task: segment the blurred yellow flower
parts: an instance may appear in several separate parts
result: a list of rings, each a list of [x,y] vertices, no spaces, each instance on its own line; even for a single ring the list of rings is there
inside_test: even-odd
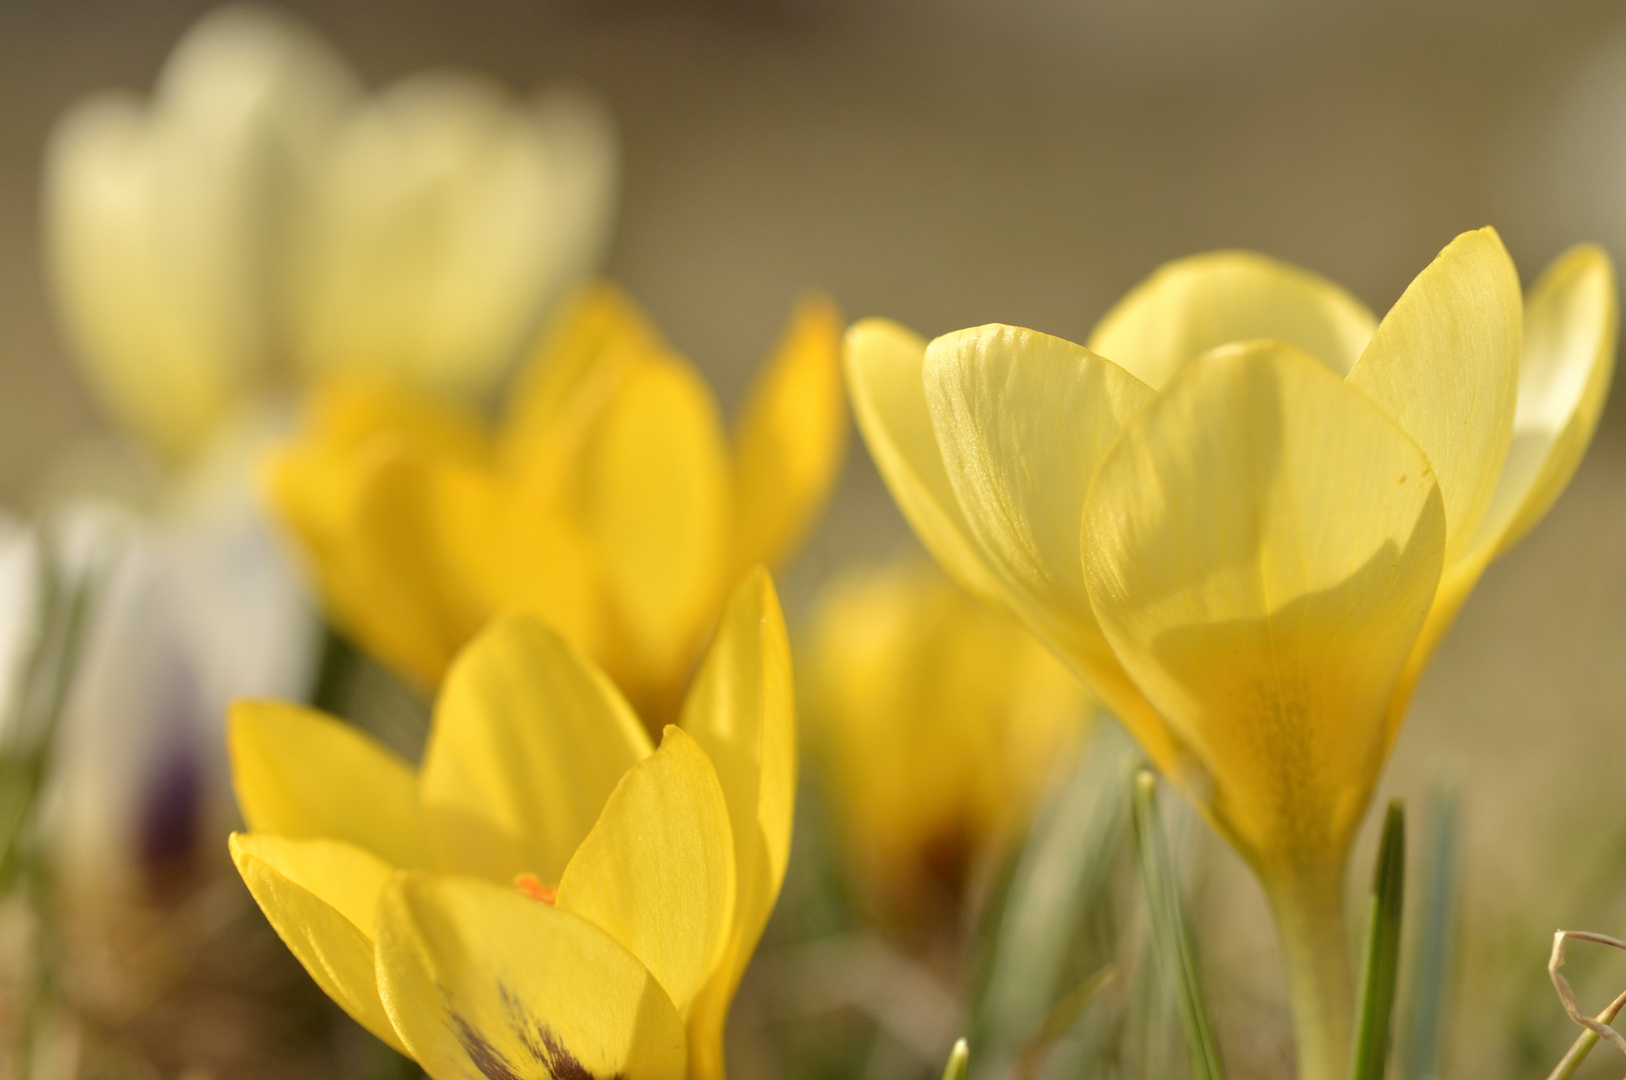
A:
[[[172,52],[149,103],[125,91],[100,94],[72,108],[51,134],[44,176],[44,233],[49,276],[63,330],[100,400],[116,418],[169,457],[189,455],[286,364],[304,375],[346,369],[384,370],[438,390],[480,395],[495,385],[550,305],[594,264],[606,241],[614,195],[617,151],[611,122],[595,103],[565,92],[523,103],[473,74],[417,74],[369,98],[337,52],[304,25],[274,10],[237,4],[200,19]]]
[[[663,343],[628,297],[601,283],[579,294],[540,343],[495,434],[470,414],[385,384],[351,380],[329,383],[315,396],[306,432],[272,465],[273,500],[313,563],[331,614],[362,646],[423,687],[437,684],[452,656],[494,613],[520,609],[542,617],[602,665],[647,719],[658,723],[673,716],[696,657],[713,627],[729,582],[751,564],[775,565],[798,544],[828,496],[843,455],[847,425],[839,365],[840,317],[825,300],[804,301],[751,391],[728,444],[712,394],[691,366]]]
[[[788,643],[771,581],[758,569],[737,587],[682,715],[654,750],[641,722],[607,679],[569,644],[527,615],[497,620],[460,654],[443,686],[422,768],[417,770],[351,726],[295,705],[243,702],[232,710],[230,736],[236,790],[251,832],[232,836],[232,854],[247,885],[277,931],[325,992],[377,1036],[416,1059],[437,1080],[482,1076],[722,1077],[722,1030],[735,989],[777,897],[788,857],[795,786],[794,716]]]
[[[971,597],[931,567],[912,562],[847,574],[828,587],[815,611],[801,663],[806,744],[825,767],[858,883],[899,929],[916,929],[937,899],[952,901],[943,913],[952,919],[971,863],[1022,827],[1048,780],[1081,743],[1094,712],[1077,678],[1010,616]]]
[[[1487,228],[1459,236],[1414,281],[1381,322],[1331,282],[1260,256],[1225,251],[1167,265],[1120,303],[1093,332],[1087,348],[1020,328],[990,325],[926,342],[887,322],[863,322],[848,332],[848,374],[861,429],[896,498],[938,560],[974,591],[1004,603],[1077,670],[1166,773],[1255,866],[1276,911],[1295,993],[1302,1076],[1318,1080],[1346,1071],[1352,990],[1342,919],[1346,854],[1423,666],[1486,566],[1537,522],[1568,482],[1595,430],[1612,374],[1617,318],[1614,271],[1601,250],[1580,246],[1555,261],[1521,304],[1518,276],[1497,235]]]

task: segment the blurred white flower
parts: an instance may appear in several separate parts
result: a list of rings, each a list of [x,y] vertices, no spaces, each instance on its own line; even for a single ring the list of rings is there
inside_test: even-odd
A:
[[[70,110],[50,137],[44,176],[45,241],[49,274],[66,337],[105,406],[124,424],[172,458],[195,452],[246,399],[280,376],[362,366],[473,396],[491,390],[552,302],[602,255],[614,202],[617,153],[612,124],[601,106],[563,91],[526,103],[473,75],[450,73],[417,74],[370,98],[336,52],[305,25],[275,10],[236,4],[204,16],[176,46],[149,102],[125,91],[98,95]]]
[[[255,499],[252,468],[263,440],[243,435],[211,451],[176,505],[154,515],[106,500],[78,500],[58,507],[53,519],[70,563],[95,565],[89,624],[57,735],[44,809],[46,837],[67,880],[125,893],[188,880],[189,870],[225,862],[224,837],[237,820],[224,757],[224,716],[227,703],[242,696],[303,700],[311,689],[320,645],[320,625],[303,584]]]

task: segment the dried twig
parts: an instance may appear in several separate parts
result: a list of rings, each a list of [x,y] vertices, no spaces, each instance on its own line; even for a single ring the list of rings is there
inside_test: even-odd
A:
[[[1626,1056],[1626,1037],[1609,1024],[1626,1004],[1626,992],[1620,995],[1596,1017],[1587,1016],[1579,1009],[1572,987],[1559,971],[1565,961],[1565,948],[1569,940],[1584,941],[1626,950],[1626,942],[1606,935],[1591,932],[1562,930],[1555,933],[1548,971],[1564,1010],[1571,1020],[1585,1030],[1549,1076],[1549,1080],[1562,1080],[1571,1075],[1599,1038],[1605,1040]]]

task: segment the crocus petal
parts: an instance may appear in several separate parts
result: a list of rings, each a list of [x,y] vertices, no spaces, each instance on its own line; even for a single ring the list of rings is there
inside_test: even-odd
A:
[[[648,968],[682,1015],[717,965],[732,930],[736,888],[732,833],[728,808],[714,767],[695,739],[674,727],[667,727],[661,747],[629,770],[612,792],[598,820],[568,864],[558,886],[557,907],[577,914],[612,935]]]
[[[1424,455],[1387,416],[1306,353],[1275,342],[1259,342],[1216,350],[1188,367],[1126,430],[1099,468],[1085,511],[1083,536],[1089,592],[1102,626],[1124,665],[1207,771],[1208,788],[1192,794],[1260,869],[1320,860],[1346,842],[1364,810],[1386,750],[1383,725],[1385,702],[1422,624],[1440,576],[1446,529],[1441,497]]]
[[[1097,325],[1087,342],[1089,349],[1116,362],[1152,388],[1161,389],[1180,367],[1207,350],[1230,342],[1266,338],[1287,342],[1317,357],[1340,375],[1349,373],[1374,333],[1376,322],[1368,310],[1340,287],[1313,273],[1262,255],[1241,251],[1221,251],[1184,258],[1164,265],[1122,299]]]
[[[275,930],[321,988],[353,1018],[393,1048],[406,1052],[381,1003],[375,974],[374,917],[380,895],[394,870],[382,860],[353,845],[322,839],[293,840],[270,835],[234,834],[230,840],[231,853],[242,877]]]
[[[774,354],[755,382],[738,421],[735,438],[735,566],[776,565],[794,549],[827,500],[844,456],[847,435],[846,412],[839,357],[842,331],[839,313],[828,299],[817,297],[802,301]]]
[[[1003,582],[1019,614],[1088,676],[1097,669],[1115,671],[1117,666],[1091,611],[1079,546],[1079,525],[1089,484],[1099,460],[1123,425],[1152,399],[1153,391],[1121,367],[1073,343],[1024,329],[994,325],[944,335],[928,347],[924,370],[926,396],[941,452],[961,510],[986,559]]]
[[[782,613],[770,577],[760,569],[750,572],[732,593],[715,637],[685,702],[681,727],[699,743],[717,771],[732,823],[738,895],[728,946],[719,967],[690,1009],[691,1077],[707,1080],[723,1076],[722,1035],[732,997],[778,896],[789,855],[797,769],[794,701],[789,644]]]
[[[366,370],[386,372],[427,387],[472,396],[489,390],[517,356],[548,302],[592,260],[602,241],[609,198],[583,188],[609,185],[614,172],[614,137],[602,110],[581,99],[553,99],[542,109],[513,100],[496,85],[469,75],[440,72],[409,76],[358,109],[338,136],[314,191],[310,225],[293,236],[292,349],[307,371]],[[566,154],[593,160],[560,162]]]
[[[523,871],[537,874],[544,882],[556,882],[626,771],[651,752],[646,731],[612,684],[557,633],[527,615],[497,619],[458,656],[442,686],[420,781],[432,850],[442,866],[505,882]]]
[[[624,646],[610,651],[605,662],[612,675],[641,703],[683,679],[715,616],[717,599],[724,589],[731,511],[726,443],[712,395],[695,370],[675,357],[648,355],[632,366],[598,420],[583,463],[582,496],[586,532],[601,558],[606,590]]]
[[[411,1055],[436,1080],[488,1077],[653,1080],[683,1080],[686,1035],[677,1012],[653,976],[611,936],[575,914],[529,898],[515,889],[467,879],[404,875],[385,890],[378,913],[377,972],[382,998]]]
[[[397,867],[429,866],[416,774],[412,766],[356,727],[309,708],[272,702],[239,702],[231,708],[227,726],[234,787],[243,816],[251,829],[292,839],[326,838],[354,844]]]
[[[486,464],[492,456],[491,441],[478,414],[444,399],[412,389],[400,383],[375,376],[351,373],[323,379],[310,395],[303,444],[317,444],[335,451],[359,451],[378,435],[389,435],[433,457],[474,466]]]
[[[1417,276],[1384,319],[1348,380],[1396,421],[1428,457],[1444,502],[1448,531],[1447,566],[1465,552],[1497,486],[1511,442],[1519,376],[1522,329],[1521,295],[1516,271],[1495,230],[1486,228],[1460,235]]]
[[[584,286],[563,303],[520,369],[506,403],[507,413],[502,429],[502,460],[511,473],[526,472],[533,457],[550,453],[549,447],[572,409],[593,408],[602,403],[595,398],[609,392],[631,358],[665,347],[658,331],[634,300],[615,284],[600,280]],[[595,384],[600,393],[585,395],[593,400],[581,402],[582,392]]]
[[[1495,542],[1497,554],[1508,549],[1541,520],[1571,479],[1596,430],[1612,380],[1618,324],[1618,303],[1614,271],[1608,255],[1598,247],[1582,244],[1561,255],[1544,272],[1528,295],[1524,317],[1524,336],[1512,446],[1492,503],[1480,528],[1483,539]]]
[[[848,329],[844,347],[844,364],[854,414],[876,466],[893,497],[920,540],[942,566],[963,588],[995,604],[1006,592],[983,559],[957,501],[934,433],[922,378],[927,342],[906,328],[886,320],[870,318]]]
[[[442,541],[434,461],[400,440],[383,434],[353,454],[334,453],[321,446],[294,446],[276,456],[269,474],[270,495],[283,521],[295,532],[317,574],[328,610],[336,621],[382,661],[423,688],[436,686],[452,657],[483,623],[489,611],[448,566]]]

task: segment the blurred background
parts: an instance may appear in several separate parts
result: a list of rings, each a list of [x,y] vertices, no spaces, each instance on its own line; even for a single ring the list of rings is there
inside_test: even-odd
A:
[[[603,97],[623,139],[623,204],[605,270],[634,294],[733,407],[798,291],[824,288],[851,318],[884,313],[929,335],[996,320],[1080,340],[1115,299],[1164,260],[1206,249],[1244,246],[1300,263],[1340,282],[1379,313],[1457,232],[1488,223],[1499,228],[1526,282],[1569,243],[1596,239],[1626,259],[1626,8],[1607,0],[1292,3],[1284,0],[973,4],[965,0],[677,0],[296,2],[286,4],[339,46],[373,87],[425,66],[479,66],[519,89],[567,79]],[[1617,393],[1587,462],[1545,524],[1488,574],[1430,668],[1384,783],[1419,807],[1442,779],[1460,790],[1465,841],[1460,998],[1448,1071],[1489,1077],[1536,1071],[1510,1047],[1532,1037],[1548,1065],[1571,1036],[1543,971],[1549,933],[1562,924],[1620,934],[1626,925],[1626,403]],[[53,458],[106,423],[84,392],[55,331],[41,267],[38,220],[41,150],[54,119],[77,98],[112,85],[147,92],[171,45],[209,4],[167,0],[0,0],[0,502],[25,511]],[[1203,856],[1211,998],[1236,1064],[1285,1065],[1287,1029],[1263,900],[1232,854],[1198,830]],[[794,621],[834,566],[909,549],[909,533],[857,442],[826,520],[783,582]],[[1600,957],[1576,984],[1595,1009],[1626,984],[1626,960]],[[1354,863],[1359,879],[1370,864],[1370,836]],[[1539,1036],[1515,1029],[1512,1014],[1528,1015]]]

